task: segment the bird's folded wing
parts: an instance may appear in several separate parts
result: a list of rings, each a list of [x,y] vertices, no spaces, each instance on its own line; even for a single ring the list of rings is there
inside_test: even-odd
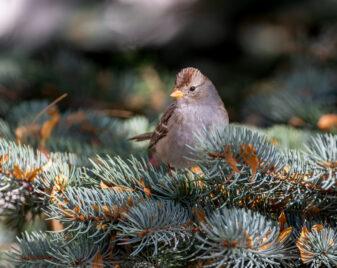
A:
[[[176,101],[175,101],[171,103],[166,111],[163,115],[160,121],[153,132],[141,134],[128,139],[129,140],[134,140],[138,142],[141,141],[148,140],[150,139],[149,149],[152,149],[160,139],[166,136],[168,132],[168,122],[171,117],[173,114],[176,107]]]
[[[175,101],[171,103],[166,111],[163,115],[160,121],[153,132],[150,140],[149,149],[151,149],[156,145],[158,141],[167,135],[168,131],[168,122],[169,120],[172,116],[173,115],[176,108],[176,101]]]

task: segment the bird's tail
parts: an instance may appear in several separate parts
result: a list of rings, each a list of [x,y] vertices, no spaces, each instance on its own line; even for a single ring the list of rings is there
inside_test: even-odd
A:
[[[151,139],[152,133],[151,131],[150,133],[146,133],[132,137],[127,140],[133,140],[137,141],[137,142]]]

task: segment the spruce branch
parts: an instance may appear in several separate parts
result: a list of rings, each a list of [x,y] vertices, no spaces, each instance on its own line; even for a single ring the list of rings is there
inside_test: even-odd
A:
[[[201,169],[201,174],[195,174],[186,169],[172,171],[170,175],[163,166],[155,167],[148,163],[147,159],[131,157],[126,160],[119,156],[95,156],[84,166],[80,159],[71,154],[51,153],[38,161],[39,151],[32,150],[32,163],[37,163],[33,172],[27,173],[22,163],[16,163],[17,158],[9,158],[12,152],[23,146],[11,143],[4,152],[1,161],[8,172],[2,175],[8,179],[24,181],[34,186],[34,192],[38,194],[38,205],[50,219],[60,220],[65,226],[58,236],[54,233],[42,238],[35,237],[29,241],[43,241],[40,248],[54,240],[60,241],[60,247],[67,250],[79,241],[89,242],[98,249],[88,258],[83,259],[83,267],[93,260],[113,265],[118,258],[124,266],[176,267],[190,264],[219,267],[223,265],[238,267],[279,267],[293,265],[293,258],[299,259],[308,246],[307,239],[302,239],[297,256],[289,253],[300,239],[290,235],[290,224],[299,231],[304,223],[295,217],[312,220],[319,215],[326,218],[324,229],[335,231],[330,224],[336,217],[335,187],[336,135],[319,135],[306,141],[306,151],[292,150],[280,150],[261,132],[256,132],[243,127],[231,125],[219,131],[205,131],[197,134],[198,143],[191,157]],[[321,263],[328,266],[334,266],[334,248],[327,259],[311,253],[307,263]],[[30,258],[31,263],[48,262],[64,264],[56,258],[57,254],[52,251],[44,253],[48,259]],[[277,223],[272,220],[284,211],[290,221],[283,218]],[[318,244],[326,245],[326,235],[315,238]],[[20,240],[20,246],[25,247],[25,240]],[[312,252],[319,252],[310,244]],[[326,254],[321,246],[320,254]],[[66,255],[73,260],[79,259]],[[260,212],[253,212],[247,208]]]
[[[5,219],[8,224],[12,224],[20,229],[20,228],[24,223],[25,216],[29,211],[33,213],[33,215],[39,214],[41,210],[40,196],[35,192],[36,188],[34,182],[38,175],[43,169],[48,162],[47,157],[39,151],[35,151],[31,147],[0,139],[0,193],[1,199],[0,203],[1,217]],[[17,216],[21,214],[21,218]]]
[[[137,159],[132,157],[126,161],[119,157],[109,157],[111,156],[102,157],[98,156],[96,161],[91,160],[92,168],[88,169],[84,175],[85,180],[97,185],[100,181],[112,188],[121,187],[131,190],[143,192],[147,195],[153,195],[161,198],[178,201],[187,205],[188,206],[192,205],[202,198],[209,199],[209,194],[213,190],[203,183],[204,178],[194,174],[187,170],[177,170],[170,175],[163,167],[156,168],[147,163],[146,159]]]
[[[94,230],[95,234],[94,236],[100,238],[95,241],[99,242],[104,238],[112,231],[115,230],[115,223],[119,218],[123,217],[123,212],[128,211],[130,207],[144,199],[145,197],[139,194],[109,189],[98,189],[79,187],[68,187],[52,197],[51,202],[45,213],[51,219],[59,220],[66,224],[65,230],[72,232],[78,232],[78,235],[85,234]]]
[[[326,227],[320,224],[312,225],[310,232],[305,225],[303,227],[301,233],[296,243],[301,255],[301,260],[306,264],[310,264],[310,267],[335,267],[337,264],[337,235],[336,231],[330,227]]]
[[[96,241],[89,236],[83,236],[74,240],[71,234],[64,235],[52,233],[48,234],[40,232],[34,232],[30,234],[25,232],[22,238],[16,238],[20,245],[20,250],[8,255],[8,260],[22,267],[85,267],[90,266],[96,255],[101,252],[102,257],[107,259],[107,263],[109,263],[111,246],[108,239],[106,242],[107,247],[101,247],[100,245],[93,243]],[[68,243],[70,239],[72,243]]]
[[[75,165],[68,166],[79,161],[70,154],[55,153],[47,155],[26,145],[18,144],[14,142],[0,139],[0,199],[1,217],[5,219],[8,224],[13,224],[19,228],[24,224],[26,214],[32,213],[32,219],[35,215],[39,215],[48,202],[48,198],[46,198],[45,193],[55,192],[55,179],[66,176],[67,184],[79,185],[81,169]]]
[[[331,211],[336,207],[333,201],[336,193],[333,187],[328,188],[324,185],[327,171],[317,167],[317,163],[313,162],[311,156],[305,152],[297,151],[278,151],[274,145],[268,141],[267,137],[238,126],[231,126],[211,132],[205,131],[196,134],[199,142],[194,151],[198,158],[196,162],[202,163],[202,170],[205,175],[204,183],[216,190],[215,197],[221,198],[222,194],[225,198],[221,199],[223,205],[230,204],[235,204],[239,206],[247,205],[251,208],[269,209],[276,212],[282,209],[300,208],[306,210],[318,208],[322,210]],[[330,186],[336,181],[335,173],[330,170]],[[331,146],[335,146],[337,136],[331,136]]]
[[[311,166],[321,174],[318,182],[324,190],[330,190],[336,191],[337,169],[337,135],[326,134],[324,135],[316,135],[316,137],[312,137],[309,142],[305,145],[307,152],[308,150],[309,159]]]
[[[49,115],[44,113],[38,117],[38,116],[49,104],[45,101],[33,101],[31,102],[25,102],[12,108],[11,112],[8,118],[11,132],[15,133],[16,137],[25,143],[29,144],[35,148],[39,146],[49,152],[64,152],[77,154],[84,164],[87,164],[87,158],[99,154],[105,154],[113,152],[124,155],[132,150],[135,154],[141,154],[140,147],[135,147],[125,139],[135,130],[132,128],[138,128],[140,132],[149,129],[148,122],[144,122],[144,118],[132,119],[123,121],[119,119],[108,116],[103,112],[92,110],[67,111],[63,113],[59,113],[56,107],[49,111]]]
[[[196,238],[202,243],[195,245],[199,248],[200,254],[195,258],[208,260],[212,261],[205,267],[221,267],[226,264],[232,267],[278,267],[291,263],[293,256],[290,252],[291,248],[288,239],[291,232],[291,228],[282,229],[278,224],[269,220],[265,217],[249,211],[224,208],[216,211],[205,217],[205,221],[201,224],[203,232],[197,233]]]
[[[117,239],[120,241],[119,244],[129,244],[133,245],[134,249],[130,256],[136,255],[145,247],[152,246],[154,247],[152,255],[157,255],[160,247],[167,246],[173,246],[173,250],[177,247],[178,243],[187,239],[191,236],[193,227],[189,224],[190,216],[187,210],[177,203],[170,201],[147,201],[141,203],[137,206],[131,208],[127,213],[123,213],[124,219],[121,220],[116,228],[119,232],[117,234]]]

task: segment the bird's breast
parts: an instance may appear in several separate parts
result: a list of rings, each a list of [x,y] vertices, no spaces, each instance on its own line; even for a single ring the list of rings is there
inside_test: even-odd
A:
[[[219,126],[221,124],[226,124],[226,120],[228,120],[220,109],[211,109],[207,107],[185,107],[182,109],[176,109],[175,112],[168,122],[168,132],[166,136],[157,143],[156,150],[159,157],[164,163],[168,163],[175,167],[187,167],[196,163],[186,160],[186,157],[192,157],[190,147],[194,147],[196,140],[195,133],[202,130],[205,127],[210,130],[214,123]]]
[[[222,111],[206,106],[200,107],[195,106],[191,107],[186,107],[183,109],[178,109],[175,117],[173,117],[170,123],[176,126],[170,129],[176,129],[171,134],[176,136],[177,143],[182,146],[187,146],[185,145],[193,146],[195,139],[195,133],[202,130],[203,128],[210,129],[213,124],[217,125],[226,124],[224,114],[222,114]]]

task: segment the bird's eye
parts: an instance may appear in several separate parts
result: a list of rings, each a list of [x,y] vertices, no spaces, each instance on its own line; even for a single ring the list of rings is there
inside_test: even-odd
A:
[[[192,91],[194,91],[195,90],[195,86],[191,86],[189,90]]]

